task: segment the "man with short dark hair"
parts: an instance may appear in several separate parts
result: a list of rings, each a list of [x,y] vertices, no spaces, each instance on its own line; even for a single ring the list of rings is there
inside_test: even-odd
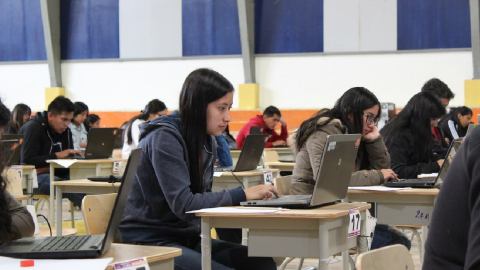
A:
[[[447,107],[451,99],[453,99],[455,95],[446,84],[442,81],[436,78],[432,78],[425,83],[422,88],[421,92],[429,91],[435,93],[439,98],[444,106]],[[434,142],[433,152],[438,155],[439,159],[444,159],[448,149],[450,141],[446,140],[442,130],[437,127],[432,127],[432,134]]]
[[[24,125],[20,129],[19,134],[24,135],[20,159],[22,164],[34,165],[37,170],[38,188],[34,190],[34,194],[50,195],[50,176],[49,165],[46,161],[52,159],[66,158],[80,152],[73,149],[73,145],[72,134],[68,126],[73,117],[74,105],[69,99],[62,96],[58,96],[48,105],[48,111],[39,112],[34,116]],[[55,181],[60,181],[69,179],[69,169],[55,169]],[[76,206],[80,207],[84,195],[80,194],[66,194],[66,197],[70,199]]]
[[[238,148],[242,148],[247,135],[251,134],[250,133],[250,128],[254,126],[260,127],[263,134],[268,134],[269,136],[268,140],[266,144],[265,148],[270,148],[276,146],[286,146],[286,142],[288,135],[287,125],[285,121],[281,116],[280,110],[273,106],[269,106],[264,110],[263,115],[258,115],[250,119],[248,123],[240,130],[237,136],[236,140]],[[278,122],[282,122],[281,132],[280,136],[274,129]]]

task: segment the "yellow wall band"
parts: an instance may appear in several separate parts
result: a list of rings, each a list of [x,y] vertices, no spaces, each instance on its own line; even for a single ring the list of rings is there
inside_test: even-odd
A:
[[[259,84],[239,84],[239,109],[254,109],[259,108]]]
[[[62,95],[60,96],[65,96],[65,88],[61,87],[52,87],[48,88],[45,88],[45,110],[49,109],[48,108],[48,106],[57,96]]]
[[[472,108],[479,108],[480,106],[480,80],[466,80],[465,83],[465,106]]]

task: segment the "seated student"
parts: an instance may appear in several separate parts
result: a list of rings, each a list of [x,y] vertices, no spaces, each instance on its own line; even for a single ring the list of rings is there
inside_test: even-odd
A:
[[[80,148],[85,148],[87,144],[87,135],[88,133],[84,125],[84,122],[88,115],[89,110],[87,105],[82,102],[75,102],[74,105],[75,109],[74,114],[72,121],[68,126],[72,133],[73,144],[75,150],[80,150]]]
[[[8,241],[20,238],[33,236],[35,226],[31,215],[6,189],[6,183],[2,176],[2,173],[5,167],[5,158],[3,154],[3,150],[0,144],[0,245]],[[9,121],[10,112],[0,100],[0,139],[3,132]]]
[[[472,118],[473,114],[472,110],[467,107],[463,106],[458,108],[457,108],[448,115],[445,119],[440,122],[440,127],[445,135],[445,140],[448,144],[454,140],[465,136],[470,122]]]
[[[88,135],[90,128],[99,128],[100,126],[100,117],[96,114],[89,114],[85,120],[84,123],[85,129]]]
[[[182,249],[182,255],[174,259],[175,269],[201,269],[200,218],[185,212],[206,208],[236,205],[248,199],[270,198],[273,194],[278,195],[273,186],[261,185],[245,189],[239,188],[212,192],[212,182],[216,148],[214,136],[219,136],[230,120],[229,112],[232,105],[234,88],[230,82],[217,72],[207,69],[198,69],[189,74],[185,81],[180,94],[179,111],[174,111],[170,115],[157,118],[142,126],[140,145],[142,152],[135,180],[120,225],[122,243],[134,243],[139,245],[170,246]],[[277,268],[272,258],[248,257],[248,247],[219,240],[212,239],[212,269],[261,269],[268,270]]]
[[[229,129],[229,125],[227,125],[226,129],[222,132],[222,136],[226,139],[230,149],[237,149],[238,147],[235,139],[230,133]]]
[[[269,138],[266,144],[265,148],[270,148],[276,146],[286,146],[286,141],[288,137],[288,132],[287,125],[285,121],[281,116],[280,110],[273,106],[269,106],[264,110],[263,115],[258,115],[250,119],[248,123],[240,130],[236,138],[238,148],[242,148],[247,135],[251,134],[250,133],[250,128],[253,126],[258,126],[262,128],[262,134],[268,134]],[[281,132],[280,136],[274,129],[278,122],[282,122]]]
[[[350,89],[343,94],[332,109],[322,109],[309,119],[303,122],[293,137],[292,147],[295,157],[295,164],[292,177],[291,194],[312,194],[321,160],[327,136],[331,134],[361,134],[362,138],[355,165],[350,182],[350,186],[359,186],[380,185],[390,179],[397,180],[396,174],[390,168],[390,158],[383,140],[379,133],[377,126],[381,113],[380,104],[375,95],[367,89],[362,87],[356,87]],[[402,244],[410,248],[410,241],[405,237],[392,231],[388,225],[378,224],[375,232],[375,236],[372,243],[372,249],[394,244]]]
[[[397,115],[381,129],[381,133],[386,143],[391,159],[391,168],[397,173],[399,178],[416,178],[420,174],[426,174],[439,172],[440,168],[444,161],[443,157],[439,157],[432,151],[434,142],[433,143],[431,131],[438,123],[438,119],[445,114],[445,108],[438,97],[434,93],[428,92],[420,92],[412,97],[398,115]]]
[[[132,149],[136,149],[138,145],[139,139],[140,130],[139,125],[156,118],[167,114],[167,108],[163,102],[157,99],[152,99],[146,106],[144,110],[142,110],[140,114],[132,118],[127,122],[126,127],[124,133],[124,143],[122,149],[122,158],[128,158],[130,155]]]
[[[18,132],[23,125],[30,119],[31,115],[31,110],[29,106],[25,104],[20,103],[15,106],[10,117],[10,121],[9,121],[8,125],[5,126],[3,134],[18,134]]]
[[[34,165],[37,170],[38,189],[34,190],[34,194],[50,195],[50,179],[49,164],[45,161],[52,159],[66,158],[80,153],[79,149],[74,151],[73,146],[72,134],[68,126],[73,118],[74,105],[69,99],[62,96],[58,96],[48,105],[48,111],[39,112],[34,116],[20,129],[19,134],[24,135],[20,158],[21,163],[30,165]],[[55,181],[69,180],[69,169],[55,169]],[[64,194],[76,207],[81,207],[81,203],[84,196],[83,194]]]
[[[480,269],[480,224],[480,129],[477,128],[466,138],[456,155],[442,184],[441,191],[435,203],[425,248],[425,256],[422,270],[452,269],[463,269],[467,270]]]
[[[440,100],[445,107],[449,106],[449,101],[454,98],[454,94],[446,84],[442,81],[436,78],[432,78],[425,83],[422,87],[421,92],[432,92],[436,94],[440,99]],[[434,143],[433,148],[433,152],[440,157],[444,158],[448,150],[449,144],[445,140],[445,136],[442,130],[436,126],[432,127],[431,134],[432,132]]]

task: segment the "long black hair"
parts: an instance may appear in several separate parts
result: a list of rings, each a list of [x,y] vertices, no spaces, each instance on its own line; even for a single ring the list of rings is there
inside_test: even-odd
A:
[[[436,94],[428,91],[424,91],[413,96],[402,110],[389,122],[384,126],[380,132],[384,138],[387,148],[391,145],[402,131],[408,129],[413,133],[415,150],[414,159],[422,161],[429,161],[432,154],[433,142],[431,130],[431,120],[441,118],[446,111],[444,106]]]
[[[10,236],[12,232],[12,228],[11,227],[12,223],[12,219],[10,214],[8,211],[8,204],[5,195],[6,184],[2,176],[3,171],[6,163],[4,154],[4,150],[2,144],[0,144],[0,244],[11,238]],[[5,127],[8,123],[10,119],[10,110],[0,101],[0,127]]]
[[[92,124],[100,120],[100,117],[96,114],[89,114],[86,118],[84,124],[85,128],[87,132],[88,133],[91,127],[90,128],[90,124]]]
[[[227,94],[234,91],[233,85],[227,79],[217,72],[210,69],[201,68],[191,72],[187,77],[183,85],[180,96],[179,107],[181,123],[180,130],[187,147],[188,151],[189,168],[191,185],[190,187],[193,193],[202,193],[204,188],[202,165],[202,152],[207,136],[207,108],[208,104],[221,98]]]
[[[146,108],[140,112],[142,113],[132,118],[127,122],[125,131],[124,136],[126,135],[127,137],[127,144],[131,144],[133,140],[131,131],[132,125],[132,124],[135,120],[140,119],[145,121],[149,119],[149,115],[152,114],[158,113],[167,109],[166,105],[161,101],[157,99],[153,99],[144,107]]]
[[[299,151],[308,138],[316,129],[329,123],[334,119],[339,119],[346,128],[349,134],[362,133],[363,131],[363,111],[372,107],[378,105],[379,111],[377,118],[381,116],[381,108],[380,103],[374,94],[364,87],[355,87],[348,90],[336,101],[335,106],[331,109],[322,109],[309,119],[303,122],[300,126],[295,137],[296,151]],[[327,116],[328,120],[320,124],[317,123],[319,119]],[[353,123],[349,120],[349,115],[353,115]]]
[[[18,133],[21,127],[25,124],[24,119],[24,115],[31,115],[31,109],[28,105],[21,103],[15,106],[12,112],[10,117],[10,121],[8,124],[9,132],[12,133]]]

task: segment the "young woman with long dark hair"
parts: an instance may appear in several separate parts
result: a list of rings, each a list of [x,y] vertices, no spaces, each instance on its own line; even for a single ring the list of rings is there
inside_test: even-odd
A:
[[[448,142],[452,142],[454,140],[465,136],[469,125],[472,118],[473,114],[472,110],[467,107],[463,106],[455,109],[446,117],[441,121],[439,125],[443,132],[447,141],[448,138]]]
[[[30,119],[31,115],[31,109],[28,105],[21,103],[15,106],[11,114],[9,123],[5,126],[3,134],[18,134],[18,132],[23,125]]]
[[[68,125],[72,133],[73,145],[75,150],[79,150],[86,147],[88,138],[88,133],[85,126],[84,127],[84,122],[87,117],[89,113],[89,108],[85,103],[81,102],[75,102],[74,105],[75,110],[74,111],[74,116],[72,120],[69,125]]]
[[[84,124],[87,134],[91,128],[99,128],[100,126],[100,117],[96,114],[89,114],[86,119],[85,118]]]
[[[139,125],[152,120],[156,118],[167,114],[167,108],[165,104],[161,101],[157,99],[153,99],[146,105],[144,110],[142,110],[140,114],[132,118],[127,122],[126,127],[124,133],[124,142],[122,150],[122,158],[128,158],[130,154],[132,149],[136,149],[138,145],[139,141],[139,136],[140,130]]]
[[[443,157],[438,157],[433,151],[432,128],[437,127],[439,118],[445,114],[445,108],[437,95],[430,92],[420,92],[412,97],[403,109],[389,122],[382,128],[381,133],[384,138],[391,158],[391,168],[398,174],[399,178],[417,178],[417,175],[425,173],[434,173],[439,171],[443,161]]]
[[[31,215],[6,189],[6,184],[5,180],[2,176],[2,173],[5,168],[5,163],[4,150],[0,144],[0,245],[10,240],[17,239],[22,237],[33,236],[34,230],[34,223]],[[0,137],[9,121],[10,116],[10,112],[0,100]]]
[[[236,205],[248,199],[270,198],[273,194],[278,195],[273,186],[261,185],[245,189],[239,188],[212,192],[212,182],[216,151],[215,136],[219,136],[230,121],[230,109],[232,105],[234,88],[230,82],[217,72],[209,69],[198,69],[189,74],[184,83],[180,96],[179,109],[166,116],[157,118],[141,126],[140,146],[142,151],[135,180],[128,200],[120,227],[122,242],[149,245],[171,246],[181,248],[183,255],[174,259],[175,269],[201,269],[200,219],[185,212],[206,208]],[[212,239],[212,269],[277,269],[272,258],[248,257],[248,247],[237,244]]]

